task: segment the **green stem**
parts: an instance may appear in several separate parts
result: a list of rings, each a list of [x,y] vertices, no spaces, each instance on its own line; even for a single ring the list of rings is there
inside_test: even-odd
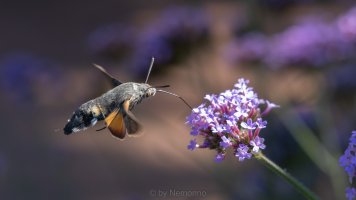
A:
[[[278,116],[281,121],[286,128],[301,148],[306,154],[314,163],[314,164],[330,177],[331,182],[336,196],[334,199],[340,199],[344,198],[344,194],[342,192],[346,186],[344,178],[345,177],[341,167],[338,165],[338,161],[335,156],[340,154],[340,152],[330,152],[331,148],[326,148],[320,141],[316,135],[295,112],[291,111],[284,111],[282,110]],[[331,122],[327,122],[325,126],[330,126]],[[330,131],[330,127],[326,130]],[[334,146],[338,146],[335,143]]]
[[[303,195],[306,199],[315,200],[319,199],[315,194],[306,187],[300,182],[276,164],[261,153],[254,155],[256,159],[257,159],[274,172],[283,178],[288,182],[299,192]]]

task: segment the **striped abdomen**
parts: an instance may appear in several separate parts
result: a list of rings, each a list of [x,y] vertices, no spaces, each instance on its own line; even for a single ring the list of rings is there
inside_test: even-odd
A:
[[[73,132],[78,132],[78,131],[86,129],[88,127],[93,126],[99,121],[104,119],[104,116],[102,112],[102,108],[99,108],[99,104],[95,102],[96,98],[82,105],[74,112],[72,116],[68,121],[68,122],[63,129],[65,134],[70,134]]]

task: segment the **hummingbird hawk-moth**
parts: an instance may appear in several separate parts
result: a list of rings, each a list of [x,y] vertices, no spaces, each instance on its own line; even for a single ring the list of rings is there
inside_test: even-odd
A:
[[[147,75],[145,83],[128,82],[124,83],[116,79],[112,76],[101,66],[94,64],[94,66],[98,69],[108,78],[113,88],[97,98],[90,100],[80,106],[74,111],[72,116],[68,121],[63,130],[66,135],[83,130],[94,125],[99,121],[104,120],[105,122],[105,127],[99,130],[105,129],[107,127],[115,138],[123,139],[127,134],[130,136],[137,135],[142,129],[142,125],[131,111],[133,108],[145,98],[153,96],[158,92],[166,93],[178,97],[190,108],[192,107],[181,97],[175,94],[158,88],[169,87],[169,85],[153,87],[147,83],[154,62],[154,58],[152,58],[151,64]]]

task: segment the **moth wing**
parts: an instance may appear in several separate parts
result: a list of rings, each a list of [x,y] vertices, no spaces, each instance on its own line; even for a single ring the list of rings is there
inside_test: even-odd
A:
[[[94,67],[95,67],[101,71],[108,79],[110,82],[113,88],[114,87],[115,87],[121,84],[122,84],[122,82],[118,80],[109,74],[103,67],[93,63]]]
[[[114,137],[121,139],[123,139],[124,138],[126,134],[126,130],[125,123],[123,115],[120,111],[119,109],[116,109],[105,118],[105,121],[108,128]]]
[[[131,101],[127,100],[122,104],[123,110],[123,111],[126,115],[125,114],[124,120],[127,131],[127,132],[129,135],[130,136],[138,136],[142,135],[142,132],[143,128],[140,122],[139,121],[129,109],[130,105],[130,102]]]
[[[137,121],[128,116],[125,116],[124,121],[125,121],[125,125],[127,130],[127,132],[129,135],[130,136],[141,136],[142,134],[142,125]]]

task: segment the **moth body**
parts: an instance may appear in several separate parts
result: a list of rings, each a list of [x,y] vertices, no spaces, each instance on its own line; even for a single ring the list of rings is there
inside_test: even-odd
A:
[[[139,103],[145,98],[155,95],[156,89],[152,87],[148,84],[144,83],[127,82],[119,85],[108,91],[102,95],[83,104],[75,111],[64,128],[64,133],[68,135],[69,134],[83,130],[89,127],[94,126],[97,122],[102,120],[108,117],[112,113],[119,108],[121,113],[123,111],[122,104],[127,101],[128,103],[128,109],[131,110]]]
[[[123,83],[112,76],[101,66],[94,64],[94,67],[100,70],[111,83],[112,89],[102,95],[83,104],[73,112],[73,114],[63,129],[66,135],[83,130],[87,128],[95,125],[98,121],[105,120],[105,127],[101,129],[108,128],[113,136],[119,139],[123,139],[125,137],[126,133],[133,136],[137,135],[141,132],[142,128],[141,124],[131,111],[133,108],[145,98],[153,96],[158,92],[166,93],[179,98],[191,109],[193,108],[181,97],[176,94],[156,88],[160,88],[169,87],[169,85],[158,86],[154,87],[150,86],[147,82],[154,62],[154,58],[152,58],[151,64],[147,75],[145,83],[139,83],[131,82]]]

